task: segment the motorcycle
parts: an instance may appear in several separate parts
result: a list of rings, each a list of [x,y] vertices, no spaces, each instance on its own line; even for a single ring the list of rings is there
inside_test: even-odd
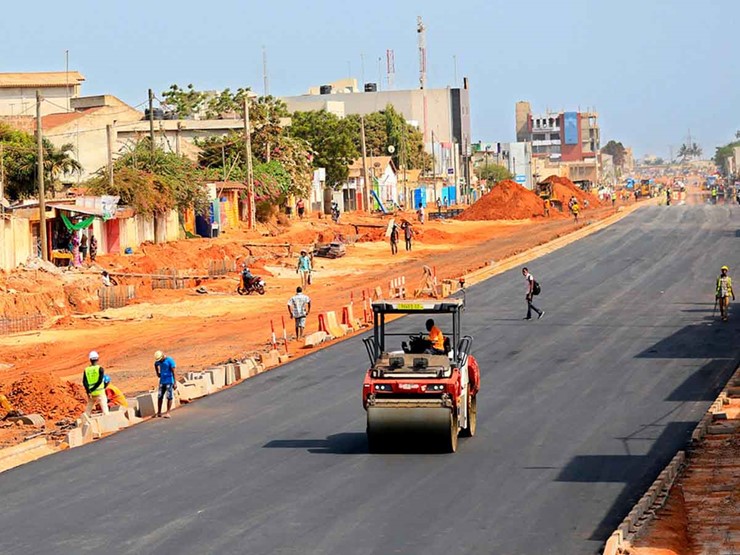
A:
[[[240,281],[236,291],[241,295],[248,295],[254,292],[264,295],[265,293],[265,286],[266,284],[262,278],[258,276],[246,277],[243,272],[240,277]]]

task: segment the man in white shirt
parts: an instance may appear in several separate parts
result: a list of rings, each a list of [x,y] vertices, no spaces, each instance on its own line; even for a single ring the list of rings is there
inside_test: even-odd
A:
[[[291,297],[287,304],[290,317],[295,320],[295,324],[296,338],[299,339],[303,336],[307,317],[310,312],[311,306],[311,302],[309,297],[303,293],[303,289],[301,287],[297,287],[295,296]]]
[[[527,290],[526,299],[528,308],[527,310],[527,314],[524,320],[531,320],[533,309],[538,315],[538,319],[542,318],[545,312],[539,309],[533,305],[532,301],[535,294],[539,294],[539,286],[531,273],[529,273],[528,268],[524,267],[522,273],[527,282]]]

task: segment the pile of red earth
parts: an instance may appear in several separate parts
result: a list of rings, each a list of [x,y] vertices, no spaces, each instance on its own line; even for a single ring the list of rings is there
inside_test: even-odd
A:
[[[584,191],[579,187],[574,184],[571,180],[565,177],[555,176],[549,176],[543,181],[553,183],[553,194],[555,198],[561,201],[564,206],[566,206],[571,197],[575,196],[579,204],[582,209],[588,206],[593,207],[598,207],[601,203],[597,195]]]
[[[496,184],[491,191],[483,196],[460,215],[458,219],[465,221],[498,220],[519,220],[544,215],[544,209],[543,202],[538,195],[515,182],[510,180],[506,180]]]
[[[47,420],[56,421],[67,418],[76,419],[84,410],[86,402],[86,396],[81,385],[64,381],[49,373],[37,372],[26,372],[16,381],[12,384],[6,395],[14,409],[27,414],[39,413]]]

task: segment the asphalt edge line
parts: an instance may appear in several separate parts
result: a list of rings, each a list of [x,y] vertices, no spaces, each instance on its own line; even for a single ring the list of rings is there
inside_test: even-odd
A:
[[[679,450],[670,462],[662,471],[643,496],[633,507],[623,521],[612,533],[607,540],[602,555],[620,555],[633,546],[632,542],[641,531],[656,517],[659,510],[665,505],[675,481],[681,476],[688,466],[686,450]],[[740,391],[740,365],[738,365],[723,389],[701,419],[692,433],[689,445],[689,449],[698,444],[705,436],[716,415],[723,412],[724,405],[729,404],[731,389]]]

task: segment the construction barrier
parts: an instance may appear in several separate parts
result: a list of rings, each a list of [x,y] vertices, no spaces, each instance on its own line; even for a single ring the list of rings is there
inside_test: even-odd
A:
[[[391,299],[406,298],[405,276],[401,276],[390,280],[389,285],[389,298]]]
[[[342,307],[342,323],[350,328],[355,331],[363,328],[363,322],[355,317],[354,312],[353,303],[351,303]]]
[[[339,323],[335,311],[328,311],[319,314],[319,331],[325,331],[330,337],[335,338],[343,337],[347,332]]]

